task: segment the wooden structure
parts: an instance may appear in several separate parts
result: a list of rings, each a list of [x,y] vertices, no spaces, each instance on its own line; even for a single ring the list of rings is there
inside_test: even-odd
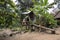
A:
[[[55,19],[60,19],[60,11],[56,13],[55,12],[55,16],[54,14]]]
[[[57,24],[60,25],[60,11],[56,13],[55,12],[54,18],[55,16],[55,20],[57,20]]]
[[[57,20],[57,24],[60,25],[60,0],[53,0],[57,3],[57,7],[52,10],[53,13],[52,13],[56,20]]]

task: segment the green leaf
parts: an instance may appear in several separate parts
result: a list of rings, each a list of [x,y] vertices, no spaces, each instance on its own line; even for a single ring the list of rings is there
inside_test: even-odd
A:
[[[48,4],[48,0],[44,0],[44,6]]]

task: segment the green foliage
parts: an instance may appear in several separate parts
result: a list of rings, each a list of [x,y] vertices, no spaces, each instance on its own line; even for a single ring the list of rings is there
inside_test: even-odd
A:
[[[50,8],[52,8],[54,3],[50,4],[49,5],[48,0],[31,0],[27,1],[29,0],[25,0],[21,1],[23,0],[17,0],[21,3],[19,4],[20,8],[18,7],[16,7],[15,3],[11,0],[0,0],[0,26],[1,28],[5,27],[9,27],[12,28],[12,26],[15,27],[21,26],[20,21],[21,23],[21,15],[23,17],[20,13],[24,11],[29,10],[33,11],[37,14],[36,15],[40,14],[43,18],[41,19],[44,19],[40,21],[43,22],[44,25],[51,24],[50,27],[54,26],[55,28],[56,22],[57,21],[55,21],[53,16],[49,14],[47,10]],[[40,18],[41,18],[41,17],[40,16]],[[38,19],[38,18],[37,17],[37,19]]]
[[[17,6],[21,8],[19,9],[23,12],[30,8],[33,8],[33,4],[32,0],[18,0],[18,2]]]
[[[13,1],[9,0],[0,0],[0,28],[4,28],[2,27],[7,28],[11,25],[12,27],[13,21],[15,22],[14,19],[15,21],[17,16],[18,17],[17,13],[15,12],[16,8],[15,3],[14,5]],[[9,5],[9,6],[8,7],[8,5]],[[14,10],[14,11],[13,12],[13,10]]]
[[[56,20],[55,21],[53,16],[49,14],[48,9],[52,8],[55,3],[54,2],[50,4],[48,3],[48,0],[31,0],[33,4],[32,6],[33,6],[33,8],[30,7],[30,6],[28,5],[29,3],[28,3],[29,1],[28,0],[19,1],[21,3],[20,6],[23,10],[20,11],[24,11],[25,10],[26,11],[26,10],[31,10],[31,11],[34,11],[35,14],[37,15],[36,17],[37,17],[38,22],[40,22],[40,23],[37,24],[43,24],[44,25],[51,28],[52,27],[52,28],[55,27],[57,24]],[[38,20],[38,15],[40,14],[41,16],[40,19]],[[41,20],[41,22],[39,20]],[[23,3],[23,4],[22,4]],[[27,3],[27,4],[26,4]],[[26,4],[26,5],[25,4]],[[27,5],[27,6],[26,6]],[[23,7],[23,8],[22,7]],[[47,25],[48,25],[48,26]]]
[[[34,8],[33,9],[31,8],[29,9],[35,12],[37,14],[35,15],[40,14],[41,15],[40,20],[41,21],[40,24],[50,28],[53,28],[57,26],[57,21],[53,19],[55,18],[50,14],[49,15],[48,9],[52,8],[55,3],[50,4],[49,5],[48,0],[35,0],[37,1],[34,0],[32,1],[36,4],[34,4]],[[37,19],[38,19],[38,18],[37,17]]]
[[[44,15],[44,20],[43,18],[45,25],[46,26],[52,28],[56,27],[57,25],[57,21],[53,19],[55,18],[51,15],[52,14],[47,13],[45,14]]]

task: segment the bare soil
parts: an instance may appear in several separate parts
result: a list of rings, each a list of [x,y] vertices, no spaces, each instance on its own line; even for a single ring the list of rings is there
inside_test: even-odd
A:
[[[0,37],[0,40],[60,40],[60,29],[59,27],[56,31],[57,34],[51,34],[43,32],[29,32],[21,34],[17,34],[10,37],[11,36],[5,36],[7,37],[3,36],[5,37]],[[9,33],[10,31],[11,30],[8,31],[7,29],[6,31],[2,31],[5,32]]]

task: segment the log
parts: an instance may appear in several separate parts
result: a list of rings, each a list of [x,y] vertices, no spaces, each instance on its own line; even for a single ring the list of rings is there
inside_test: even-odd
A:
[[[52,31],[52,34],[55,34],[55,32],[56,34],[55,29],[48,28],[40,25],[33,24],[33,26],[41,28]]]

